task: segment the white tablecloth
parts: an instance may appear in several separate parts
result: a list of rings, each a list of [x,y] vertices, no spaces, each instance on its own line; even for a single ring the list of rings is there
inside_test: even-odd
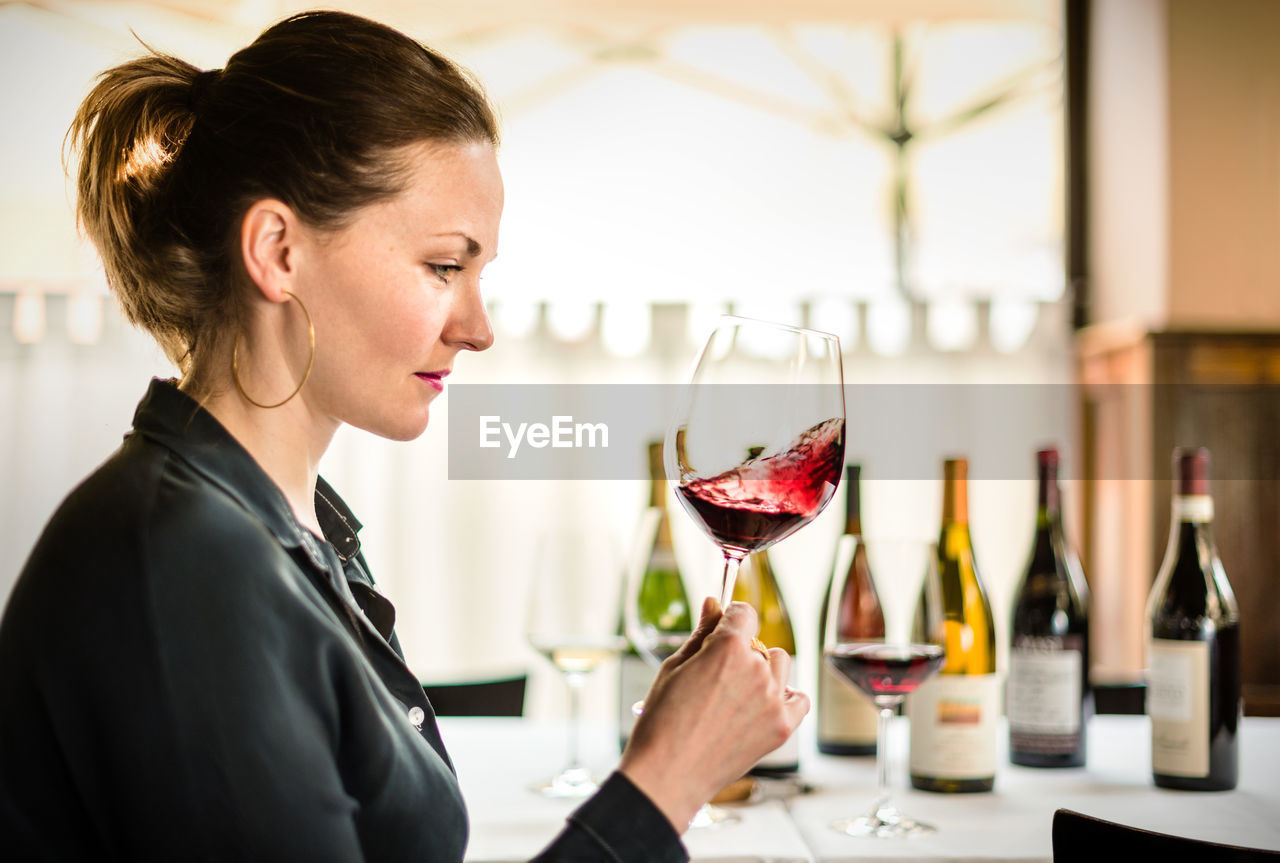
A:
[[[568,748],[565,724],[536,723],[517,719],[469,719],[448,717],[439,719],[442,734],[457,770],[471,820],[471,833],[466,859],[470,863],[512,863],[531,859],[564,827],[564,819],[582,801],[549,799],[529,790],[530,786],[554,773],[563,763]],[[813,859],[783,803],[775,801],[733,809],[741,820],[733,825],[692,830],[685,835],[685,844],[694,860],[721,863],[809,863]],[[581,738],[583,761],[602,779],[618,761],[617,728],[605,725],[586,725]]]
[[[1087,766],[1075,769],[1035,769],[1009,764],[1002,748],[994,792],[989,793],[949,795],[911,790],[905,768],[906,720],[896,720],[890,747],[895,756],[891,778],[893,797],[905,813],[938,827],[937,833],[901,841],[881,841],[846,838],[826,826],[835,819],[862,812],[870,802],[875,776],[870,760],[812,756],[801,769],[821,791],[791,801],[791,813],[816,860],[831,863],[842,861],[1033,861],[1047,863],[1052,860],[1051,825],[1054,810],[1064,808],[1152,830],[1220,842],[1280,849],[1280,719],[1246,718],[1241,737],[1241,782],[1233,792],[1181,792],[1155,788],[1150,775],[1149,720],[1144,716],[1105,716],[1091,719]]]
[[[751,863],[870,861],[1052,861],[1050,823],[1054,809],[1066,808],[1153,830],[1221,842],[1280,850],[1280,719],[1246,718],[1241,734],[1241,782],[1236,791],[1211,793],[1165,791],[1154,787],[1149,774],[1149,721],[1143,716],[1102,716],[1091,719],[1089,763],[1086,768],[1047,770],[1017,767],[1002,760],[992,794],[944,795],[911,790],[905,774],[906,727],[898,719],[891,736],[893,794],[903,811],[938,827],[936,835],[893,841],[848,838],[828,829],[830,821],[865,811],[874,796],[875,774],[873,759],[820,756],[812,747],[811,721],[802,726],[802,777],[816,787],[812,793],[733,809],[743,820],[729,827],[689,831],[684,838],[694,860]],[[440,722],[470,808],[472,828],[467,860],[479,863],[527,861],[557,833],[576,802],[543,799],[526,788],[555,770],[565,756],[565,726],[520,720],[444,718]],[[604,775],[617,761],[616,731],[609,726],[584,726],[583,751],[587,763]]]

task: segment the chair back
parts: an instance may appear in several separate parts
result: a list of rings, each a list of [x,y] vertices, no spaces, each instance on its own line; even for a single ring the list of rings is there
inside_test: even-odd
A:
[[[1256,849],[1210,842],[1149,831],[1100,819],[1067,809],[1059,809],[1054,814],[1052,825],[1053,863],[1095,863],[1106,858],[1134,861],[1158,860],[1162,863],[1275,863],[1280,860],[1280,851]]]
[[[524,698],[527,680],[527,674],[501,679],[432,684],[424,682],[423,689],[437,716],[487,716],[518,717],[523,715]]]

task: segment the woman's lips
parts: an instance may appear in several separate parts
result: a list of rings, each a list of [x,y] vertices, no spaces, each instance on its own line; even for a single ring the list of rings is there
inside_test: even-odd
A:
[[[414,376],[425,382],[437,391],[442,391],[444,387],[443,384],[443,378],[449,374],[449,370],[443,370],[431,372],[417,372]]]

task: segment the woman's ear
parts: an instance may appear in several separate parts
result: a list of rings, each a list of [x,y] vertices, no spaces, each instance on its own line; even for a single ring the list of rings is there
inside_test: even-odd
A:
[[[283,203],[273,199],[262,199],[250,206],[241,223],[241,254],[247,274],[266,299],[280,303],[287,299],[285,292],[290,291],[296,272],[294,261],[300,225],[291,209]]]

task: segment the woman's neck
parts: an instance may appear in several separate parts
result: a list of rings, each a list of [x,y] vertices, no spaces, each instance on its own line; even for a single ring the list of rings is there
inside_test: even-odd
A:
[[[281,490],[299,522],[317,535],[322,535],[314,507],[314,496],[319,463],[337,428],[336,422],[317,422],[301,394],[280,407],[267,409],[248,404],[232,385],[217,388],[202,404],[250,454],[262,469]]]

